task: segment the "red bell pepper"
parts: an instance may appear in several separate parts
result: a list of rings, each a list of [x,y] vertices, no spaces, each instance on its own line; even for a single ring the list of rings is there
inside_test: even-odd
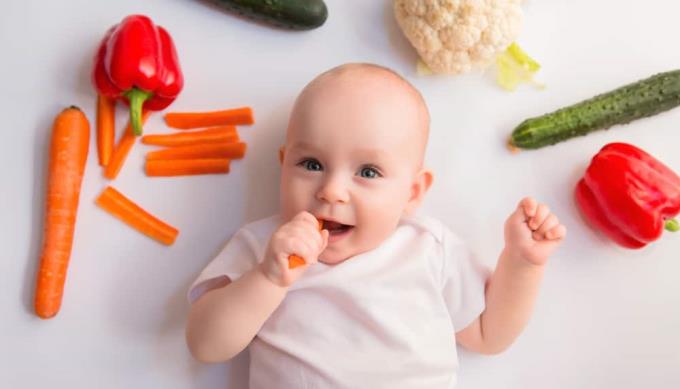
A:
[[[94,84],[100,94],[125,101],[130,107],[130,118],[134,134],[142,135],[142,107],[147,110],[162,110],[174,100],[183,87],[183,79],[174,44],[172,39],[165,29],[156,25],[145,15],[130,15],[108,30],[97,52],[92,76]]]
[[[582,179],[578,182],[575,192],[576,201],[587,220],[602,231],[615,242],[626,248],[640,248],[661,237],[664,227],[670,231],[677,231],[680,226],[674,218],[680,211],[680,177],[666,166],[644,151],[632,145],[623,143],[612,143],[603,147],[593,158]]]

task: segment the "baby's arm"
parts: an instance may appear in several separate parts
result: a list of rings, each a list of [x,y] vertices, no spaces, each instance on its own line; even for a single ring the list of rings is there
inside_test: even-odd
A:
[[[191,306],[186,331],[186,338],[189,349],[194,357],[203,362],[219,362],[229,360],[245,348],[255,336],[260,327],[279,305],[286,293],[286,288],[276,285],[269,280],[259,269],[255,268],[223,287],[209,291]]]
[[[284,299],[289,286],[304,272],[309,265],[317,261],[319,253],[324,250],[329,232],[325,230],[319,233],[317,221],[311,214],[303,212],[288,223],[281,226],[272,236],[263,262],[233,282],[226,280],[223,285],[204,294],[190,308],[186,330],[187,344],[193,356],[202,362],[220,362],[229,360],[247,347],[262,326]],[[307,264],[293,269],[288,269],[288,256],[294,253],[303,257]]]
[[[487,283],[485,295],[486,309],[472,324],[456,334],[457,341],[467,349],[486,354],[495,354],[506,350],[523,330],[530,317],[543,275],[545,265],[550,255],[562,241],[566,234],[566,229],[544,204],[538,204],[532,198],[525,198],[520,203],[517,209],[507,220],[505,226],[505,247],[501,254],[495,271]]]

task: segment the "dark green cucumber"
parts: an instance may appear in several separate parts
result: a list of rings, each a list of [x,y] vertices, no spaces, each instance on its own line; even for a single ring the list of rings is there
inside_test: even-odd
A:
[[[265,22],[280,27],[288,29],[303,30],[313,29],[322,26],[327,19],[328,13],[327,8],[323,0],[210,0],[214,3],[225,9],[256,20]]]
[[[648,117],[673,108],[680,105],[680,69],[658,74],[581,102],[538,117],[527,119],[516,127],[513,131],[509,142],[510,146],[525,149],[534,149],[554,144],[573,137],[585,135],[596,130],[605,129],[618,124],[625,124],[637,119]]]

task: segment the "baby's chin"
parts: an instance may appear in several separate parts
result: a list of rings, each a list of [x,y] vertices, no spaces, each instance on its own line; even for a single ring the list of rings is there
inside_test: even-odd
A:
[[[340,249],[332,247],[327,247],[319,256],[318,261],[327,265],[331,265],[331,266],[339,264],[353,257],[363,253],[369,251],[375,247],[368,248],[362,249]]]
[[[321,253],[318,259],[319,262],[328,265],[336,265],[341,263],[352,257],[352,255],[344,255],[333,253],[327,253],[325,249],[325,251]]]

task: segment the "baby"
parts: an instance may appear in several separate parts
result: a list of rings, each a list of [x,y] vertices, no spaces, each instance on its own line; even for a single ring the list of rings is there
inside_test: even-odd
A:
[[[486,354],[500,353],[514,341],[529,319],[548,258],[564,238],[567,231],[545,205],[525,197],[505,222],[505,245],[492,275],[472,257],[461,240],[438,220],[413,215],[432,183],[434,174],[423,166],[429,128],[429,113],[420,92],[393,71],[371,64],[346,64],[322,74],[304,88],[292,111],[282,152],[279,215],[249,224],[238,230],[219,255],[204,269],[189,291],[191,306],[186,331],[188,347],[196,359],[206,362],[227,361],[250,345],[250,388],[452,388],[456,385],[458,362],[455,342],[470,350]],[[289,268],[289,256],[295,254],[305,260],[305,265]]]

